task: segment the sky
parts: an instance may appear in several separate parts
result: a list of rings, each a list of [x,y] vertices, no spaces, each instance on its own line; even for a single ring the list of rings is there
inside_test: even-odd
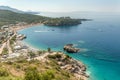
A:
[[[120,12],[120,0],[0,0],[0,5],[10,6],[11,7],[21,10],[25,11],[29,10],[34,11],[52,12],[66,12],[81,11],[90,11],[105,12]]]

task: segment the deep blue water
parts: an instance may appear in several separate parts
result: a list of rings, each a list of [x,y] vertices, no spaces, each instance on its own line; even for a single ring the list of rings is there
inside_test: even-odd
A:
[[[56,14],[51,13],[53,14],[48,13],[50,14],[42,14],[42,15],[55,17],[60,16],[70,16],[76,18],[89,18],[94,20],[92,21],[86,21],[81,24],[77,26],[67,27],[65,26],[57,27],[43,26],[45,25],[34,26],[30,28],[25,29],[18,32],[27,35],[27,39],[24,40],[26,43],[34,47],[41,49],[46,49],[49,47],[53,49],[53,50],[57,50],[62,51],[63,46],[68,43],[72,43],[76,45],[76,47],[81,48],[81,50],[79,53],[75,54],[67,54],[74,58],[83,62],[87,67],[87,72],[90,76],[90,80],[120,80],[120,15],[118,14],[110,14],[104,13],[106,14],[98,13],[72,13]]]

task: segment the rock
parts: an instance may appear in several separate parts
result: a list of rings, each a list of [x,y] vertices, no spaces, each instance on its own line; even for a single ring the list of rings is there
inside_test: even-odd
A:
[[[16,37],[18,40],[22,40],[27,38],[27,36],[22,34],[18,34],[20,35],[16,35],[18,36]]]
[[[81,69],[82,71],[86,71],[86,67],[84,66],[82,66]]]
[[[81,76],[87,78],[90,76],[86,74],[86,67],[83,63],[78,61],[71,58],[67,58],[66,60],[66,55],[65,54],[61,54],[61,57],[55,58],[55,60],[56,60],[58,65],[59,65],[62,70],[65,70],[73,74],[77,77],[79,77],[78,80],[81,79]],[[71,46],[72,48],[73,44],[69,44],[66,46]],[[49,54],[52,55],[56,55],[54,54]],[[58,54],[57,52],[56,54]]]
[[[65,49],[63,50],[69,53],[76,53],[80,51],[80,49],[78,48],[73,47],[73,44],[69,44],[65,45],[63,49]]]

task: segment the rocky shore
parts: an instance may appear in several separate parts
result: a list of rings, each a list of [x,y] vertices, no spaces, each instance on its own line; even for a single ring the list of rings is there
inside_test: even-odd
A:
[[[62,69],[70,72],[71,74],[72,72],[77,79],[77,80],[84,79],[82,80],[87,80],[89,77],[90,76],[86,74],[86,67],[82,62],[75,60],[69,56],[64,54],[65,53],[59,52],[55,52],[53,53],[48,55],[48,58],[52,59],[56,61],[57,61],[57,63],[60,67]]]

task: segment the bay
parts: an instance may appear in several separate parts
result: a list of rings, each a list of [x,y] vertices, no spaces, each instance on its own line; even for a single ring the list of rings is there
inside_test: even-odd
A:
[[[119,74],[120,74],[120,31],[120,15],[117,13],[107,13],[89,12],[75,12],[73,13],[41,13],[41,15],[53,17],[67,16],[71,16],[73,18],[83,18],[94,19],[91,21],[86,21],[81,24],[77,26],[73,26],[69,27],[63,26],[58,27],[46,26],[43,25],[35,26],[25,29],[19,31],[18,33],[21,33],[27,35],[27,38],[23,41],[28,44],[30,44],[29,45],[39,49],[43,49],[45,50],[49,47],[53,50],[59,51],[63,51],[63,46],[68,43],[72,43],[76,45],[76,47],[81,48],[81,50],[79,53],[75,54],[71,54],[65,53],[76,59],[82,61],[87,67],[87,74],[91,75],[90,76],[89,80],[120,80]]]

